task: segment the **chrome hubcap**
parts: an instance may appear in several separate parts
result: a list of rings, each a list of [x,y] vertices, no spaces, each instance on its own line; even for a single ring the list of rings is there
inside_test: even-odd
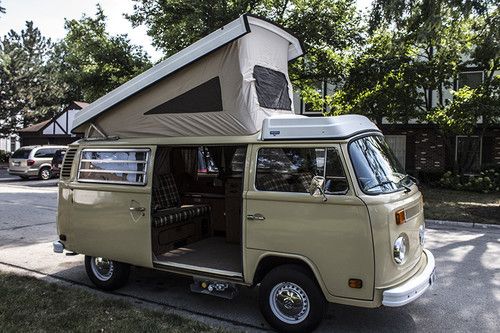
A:
[[[271,309],[275,316],[279,318],[282,321],[289,324],[296,324],[302,322],[309,315],[310,305],[308,297],[304,290],[296,284],[291,282],[282,282],[284,283],[277,284],[271,291],[269,298]]]
[[[103,281],[107,281],[112,277],[114,268],[113,266],[113,262],[110,260],[104,258],[98,257],[93,257],[91,261],[91,267],[94,274],[99,280]]]
[[[49,179],[50,175],[50,174],[49,170],[45,169],[43,171],[42,169],[41,175],[43,179]]]

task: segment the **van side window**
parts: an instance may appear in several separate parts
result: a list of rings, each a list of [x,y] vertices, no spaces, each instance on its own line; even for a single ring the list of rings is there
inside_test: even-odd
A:
[[[347,192],[347,181],[337,149],[333,148],[264,148],[259,150],[257,162],[257,169],[255,185],[256,189],[262,191],[293,192],[304,193],[308,193],[309,186],[314,176],[324,176],[326,179],[326,192],[330,194],[339,194]]]
[[[147,182],[146,178],[149,155],[149,149],[85,149],[81,152],[81,156],[78,173],[78,181],[85,182],[105,183],[116,184],[145,185]]]
[[[256,188],[262,191],[297,192],[308,193],[309,184],[314,176],[319,175],[323,175],[324,161],[324,149],[306,148],[264,148],[259,150],[257,165]]]
[[[41,158],[52,158],[54,154],[55,150],[56,149],[46,148],[41,148],[43,149],[39,149],[35,152],[34,157]]]
[[[328,194],[345,194],[348,190],[348,183],[339,153],[337,148],[329,148],[326,150],[327,154],[327,158],[325,174],[325,192]]]

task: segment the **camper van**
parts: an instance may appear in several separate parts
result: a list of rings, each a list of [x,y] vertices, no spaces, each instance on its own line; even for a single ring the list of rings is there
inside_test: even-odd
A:
[[[313,330],[320,322],[328,302],[371,308],[382,306],[402,306],[417,299],[434,283],[434,256],[424,248],[425,232],[422,196],[414,179],[406,174],[385,141],[381,131],[368,119],[359,115],[313,118],[293,115],[293,98],[287,63],[303,54],[299,41],[280,27],[256,17],[244,15],[95,101],[76,116],[72,131],[84,134],[84,138],[70,145],[61,168],[57,222],[59,239],[54,242],[54,251],[84,254],[87,274],[96,286],[105,290],[120,288],[126,283],[132,265],[176,273],[193,277],[190,291],[227,298],[237,297],[239,288],[258,287],[260,310],[271,326],[280,331],[301,332]]]

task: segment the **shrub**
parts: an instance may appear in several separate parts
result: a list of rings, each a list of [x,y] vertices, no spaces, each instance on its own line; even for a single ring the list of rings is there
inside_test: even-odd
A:
[[[7,163],[9,159],[10,156],[11,155],[3,150],[0,150],[0,163]]]
[[[470,191],[486,193],[496,192],[500,192],[500,174],[499,170],[492,169],[488,169],[481,172],[477,175],[466,176],[462,176],[454,174],[450,171],[444,173],[439,181],[439,185],[444,188]]]

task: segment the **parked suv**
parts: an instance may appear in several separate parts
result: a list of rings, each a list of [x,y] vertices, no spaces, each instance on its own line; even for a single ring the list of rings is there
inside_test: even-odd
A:
[[[58,177],[60,173],[61,167],[66,151],[66,149],[57,149],[55,153],[51,163],[51,168],[52,176],[57,177]]]
[[[8,171],[10,175],[15,175],[25,179],[32,177],[37,177],[43,180],[47,180],[52,177],[51,164],[53,158],[57,150],[66,149],[66,146],[25,146],[15,151],[9,160],[9,167]]]

